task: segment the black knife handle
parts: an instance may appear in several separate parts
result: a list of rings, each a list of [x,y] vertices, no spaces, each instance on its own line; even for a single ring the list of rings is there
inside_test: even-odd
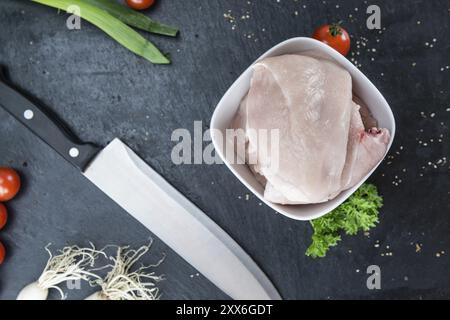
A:
[[[48,111],[47,112],[41,107],[32,102],[23,95],[8,85],[0,79],[0,106],[1,106],[57,152],[61,154],[65,159],[82,171],[84,171],[89,163],[101,149],[97,146],[79,141],[65,126],[64,124]]]

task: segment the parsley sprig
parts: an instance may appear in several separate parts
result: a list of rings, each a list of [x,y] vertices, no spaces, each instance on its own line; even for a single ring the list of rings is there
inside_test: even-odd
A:
[[[361,231],[368,231],[375,226],[379,222],[378,217],[379,210],[383,204],[382,198],[378,193],[376,186],[372,184],[364,184],[345,202],[340,206],[324,217],[310,221],[314,231],[312,238],[312,243],[305,254],[313,258],[324,257],[329,249],[337,244],[341,239],[341,234],[354,235]]]

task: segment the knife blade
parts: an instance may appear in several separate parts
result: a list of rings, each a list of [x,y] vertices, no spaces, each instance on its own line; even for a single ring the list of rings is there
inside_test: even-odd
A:
[[[78,169],[88,179],[120,206],[148,229],[231,298],[237,300],[277,300],[281,298],[274,286],[263,272],[251,258],[233,239],[202,211],[178,191],[141,159],[128,147],[117,138],[102,149],[90,143],[84,143],[75,137],[55,115],[33,102],[0,79],[0,105]]]

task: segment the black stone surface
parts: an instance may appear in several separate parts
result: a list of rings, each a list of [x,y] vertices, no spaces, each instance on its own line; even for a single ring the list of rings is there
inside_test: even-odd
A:
[[[249,1],[163,0],[149,14],[157,19],[179,26],[182,31],[180,38],[172,39],[144,34],[172,57],[172,66],[155,66],[127,51],[89,23],[83,22],[81,31],[69,31],[65,25],[67,15],[29,1],[0,0],[0,63],[8,67],[10,79],[59,114],[83,140],[104,144],[118,136],[238,241],[274,282],[285,299],[400,298],[450,298],[450,239],[449,124],[450,40],[450,2],[442,0],[426,1],[376,1],[382,12],[382,32],[368,30],[365,25],[367,1],[253,0]],[[272,46],[290,37],[310,35],[316,25],[341,19],[353,36],[353,50],[362,70],[384,94],[395,114],[398,132],[390,155],[370,180],[378,186],[385,202],[379,226],[368,235],[347,237],[323,259],[314,260],[303,255],[310,241],[311,229],[308,223],[293,221],[275,213],[251,195],[245,200],[249,191],[222,165],[175,165],[169,160],[172,148],[171,132],[178,127],[193,130],[193,121],[200,120],[207,129],[214,107],[228,87],[253,60]],[[0,233],[0,238],[7,248],[8,257],[0,269],[0,299],[14,299],[21,288],[38,277],[48,259],[43,247],[51,242],[54,249],[70,244],[87,244],[90,240],[100,247],[107,244],[141,246],[153,235],[93,186],[70,165],[0,108],[0,164],[17,168],[23,178],[24,186],[19,196],[7,204],[10,214],[9,224]],[[167,280],[160,284],[164,299],[203,299],[226,298],[219,290],[156,238],[151,255],[145,256],[144,263],[156,262],[164,252],[168,256],[156,272],[166,274]],[[366,288],[366,267],[379,264],[382,274],[382,290],[371,291]],[[69,299],[83,298],[95,289],[83,285],[82,290],[69,290]],[[229,11],[237,18],[235,31],[223,15]],[[367,45],[357,50],[356,39],[367,38]],[[54,291],[49,298],[59,298]]]

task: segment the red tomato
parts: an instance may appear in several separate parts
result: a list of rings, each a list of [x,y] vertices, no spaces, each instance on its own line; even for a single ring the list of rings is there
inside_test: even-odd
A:
[[[1,242],[0,243],[0,265],[2,264],[5,258],[5,248]]]
[[[18,192],[21,184],[19,175],[16,171],[10,168],[0,167],[0,202],[4,202],[12,199]]]
[[[333,48],[339,52],[343,55],[346,56],[350,50],[351,41],[348,32],[338,24],[334,24],[330,25],[326,24],[319,27],[314,31],[313,36],[314,39],[321,41]]]
[[[155,0],[126,0],[127,5],[133,9],[138,10],[144,10],[149,8],[154,4]]]
[[[0,230],[6,225],[7,219],[7,210],[5,206],[1,203],[0,204]]]

